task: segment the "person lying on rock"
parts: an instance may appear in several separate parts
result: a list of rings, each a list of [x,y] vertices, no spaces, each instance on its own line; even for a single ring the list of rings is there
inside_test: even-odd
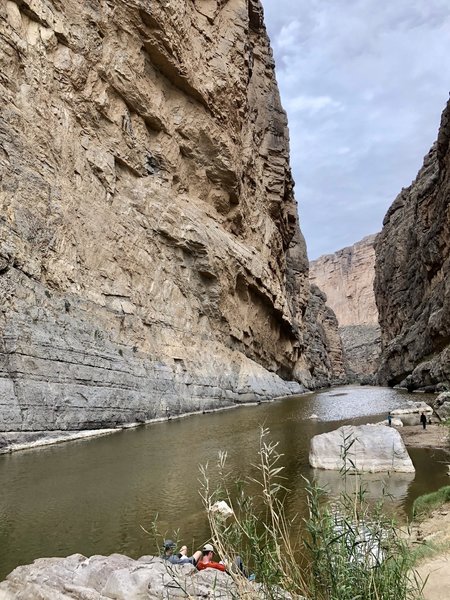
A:
[[[202,556],[197,564],[197,569],[202,570],[208,568],[212,568],[228,573],[225,565],[221,562],[215,562],[212,560],[214,556],[214,549],[212,545],[208,543],[203,546],[202,551]],[[241,558],[238,556],[234,559],[233,564],[242,575],[252,581],[255,579],[254,574],[248,575]]]
[[[175,554],[176,544],[173,540],[168,539],[164,540],[163,547],[163,553],[161,556],[162,559],[166,560],[172,564],[191,564],[197,566],[198,561],[202,558],[202,551],[197,551],[190,557],[187,556],[187,550],[186,546],[181,547],[179,555]]]
[[[214,556],[214,547],[210,544],[205,544],[201,552],[201,557],[196,566],[198,570],[202,570],[208,568],[213,568],[225,572],[226,568],[224,564],[216,562],[212,560]]]

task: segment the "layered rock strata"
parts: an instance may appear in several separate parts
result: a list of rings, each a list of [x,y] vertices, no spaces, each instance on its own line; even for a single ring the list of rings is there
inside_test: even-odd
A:
[[[382,349],[379,383],[393,385],[399,384],[411,390],[425,387],[429,390],[450,387],[450,153],[449,149],[450,131],[450,107],[448,103],[443,113],[437,141],[427,155],[416,179],[410,187],[402,190],[388,211],[383,223],[383,229],[376,242],[376,267],[375,290],[382,335]]]
[[[326,302],[337,316],[344,354],[345,371],[349,380],[370,381],[377,370],[380,350],[380,331],[378,323],[378,314],[373,287],[375,272],[375,235],[371,235],[351,246],[342,249],[333,254],[325,255],[310,263],[310,280],[326,293]]]
[[[306,350],[304,315],[309,297],[306,252],[298,224],[289,161],[287,120],[279,99],[272,56],[259,0],[146,1],[82,3],[72,0],[8,0],[0,5],[0,430],[57,430],[105,427],[302,391],[302,385],[285,381],[316,382],[308,367],[315,359]]]

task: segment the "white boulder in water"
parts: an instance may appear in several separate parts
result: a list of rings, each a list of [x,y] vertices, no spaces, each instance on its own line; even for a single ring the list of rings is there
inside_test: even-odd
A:
[[[314,413],[309,416],[309,419],[314,420],[319,420],[319,416],[316,414]]]
[[[334,431],[314,436],[311,441],[310,446],[309,462],[313,468],[339,470],[344,467],[368,472],[414,472],[415,469],[398,431],[392,427],[380,427],[376,425],[369,425],[355,426],[350,425],[341,427]]]

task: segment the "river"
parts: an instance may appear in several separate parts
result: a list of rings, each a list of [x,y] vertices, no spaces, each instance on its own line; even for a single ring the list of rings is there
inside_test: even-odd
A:
[[[361,424],[379,420],[405,400],[405,394],[390,388],[344,386],[284,400],[153,424],[103,437],[18,452],[0,457],[0,581],[18,564],[28,564],[38,557],[67,555],[78,552],[86,555],[120,553],[135,557],[155,552],[154,541],[140,527],[148,529],[157,514],[159,532],[175,538],[174,529],[189,548],[201,545],[208,537],[208,529],[199,493],[199,464],[215,462],[218,450],[227,450],[230,469],[238,476],[254,475],[260,424],[269,427],[272,439],[278,440],[289,488],[288,512],[303,515],[305,510],[304,476],[311,478],[315,474],[308,464],[309,441],[312,436],[348,423]],[[416,467],[416,475],[398,475],[391,480],[392,502],[398,514],[406,517],[416,496],[448,484],[445,462],[448,457],[444,451],[411,449],[410,454]],[[369,492],[379,494],[381,476],[369,476]],[[337,479],[328,472],[319,472],[320,480],[335,489]],[[406,399],[427,400],[428,395],[414,394]],[[321,420],[313,421],[308,418],[314,412]]]

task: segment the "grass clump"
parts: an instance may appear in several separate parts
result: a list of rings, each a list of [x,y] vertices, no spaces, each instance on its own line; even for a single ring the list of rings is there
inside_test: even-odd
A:
[[[239,590],[238,597],[250,600],[284,598],[287,591],[294,598],[302,597],[311,600],[417,600],[422,598],[420,585],[412,570],[412,556],[393,521],[383,516],[381,505],[370,507],[358,476],[351,477],[358,482],[351,493],[344,492],[332,505],[327,499],[325,491],[305,480],[309,515],[302,525],[296,517],[288,517],[284,508],[289,491],[282,476],[281,455],[277,450],[277,444],[270,441],[268,429],[261,428],[256,476],[246,481],[234,481],[227,470],[226,453],[220,453],[214,472],[219,474],[219,485],[211,490],[208,465],[202,467],[202,498],[208,514],[212,542],[225,562]],[[235,557],[240,555],[247,569],[256,575],[257,585],[250,583],[236,565]],[[232,514],[227,519],[214,510],[216,502],[224,499],[232,509]],[[346,477],[345,469],[341,476]]]
[[[413,518],[418,519],[427,517],[434,510],[440,507],[447,502],[450,502],[450,486],[444,486],[437,491],[427,494],[421,496],[416,499],[413,504]]]

